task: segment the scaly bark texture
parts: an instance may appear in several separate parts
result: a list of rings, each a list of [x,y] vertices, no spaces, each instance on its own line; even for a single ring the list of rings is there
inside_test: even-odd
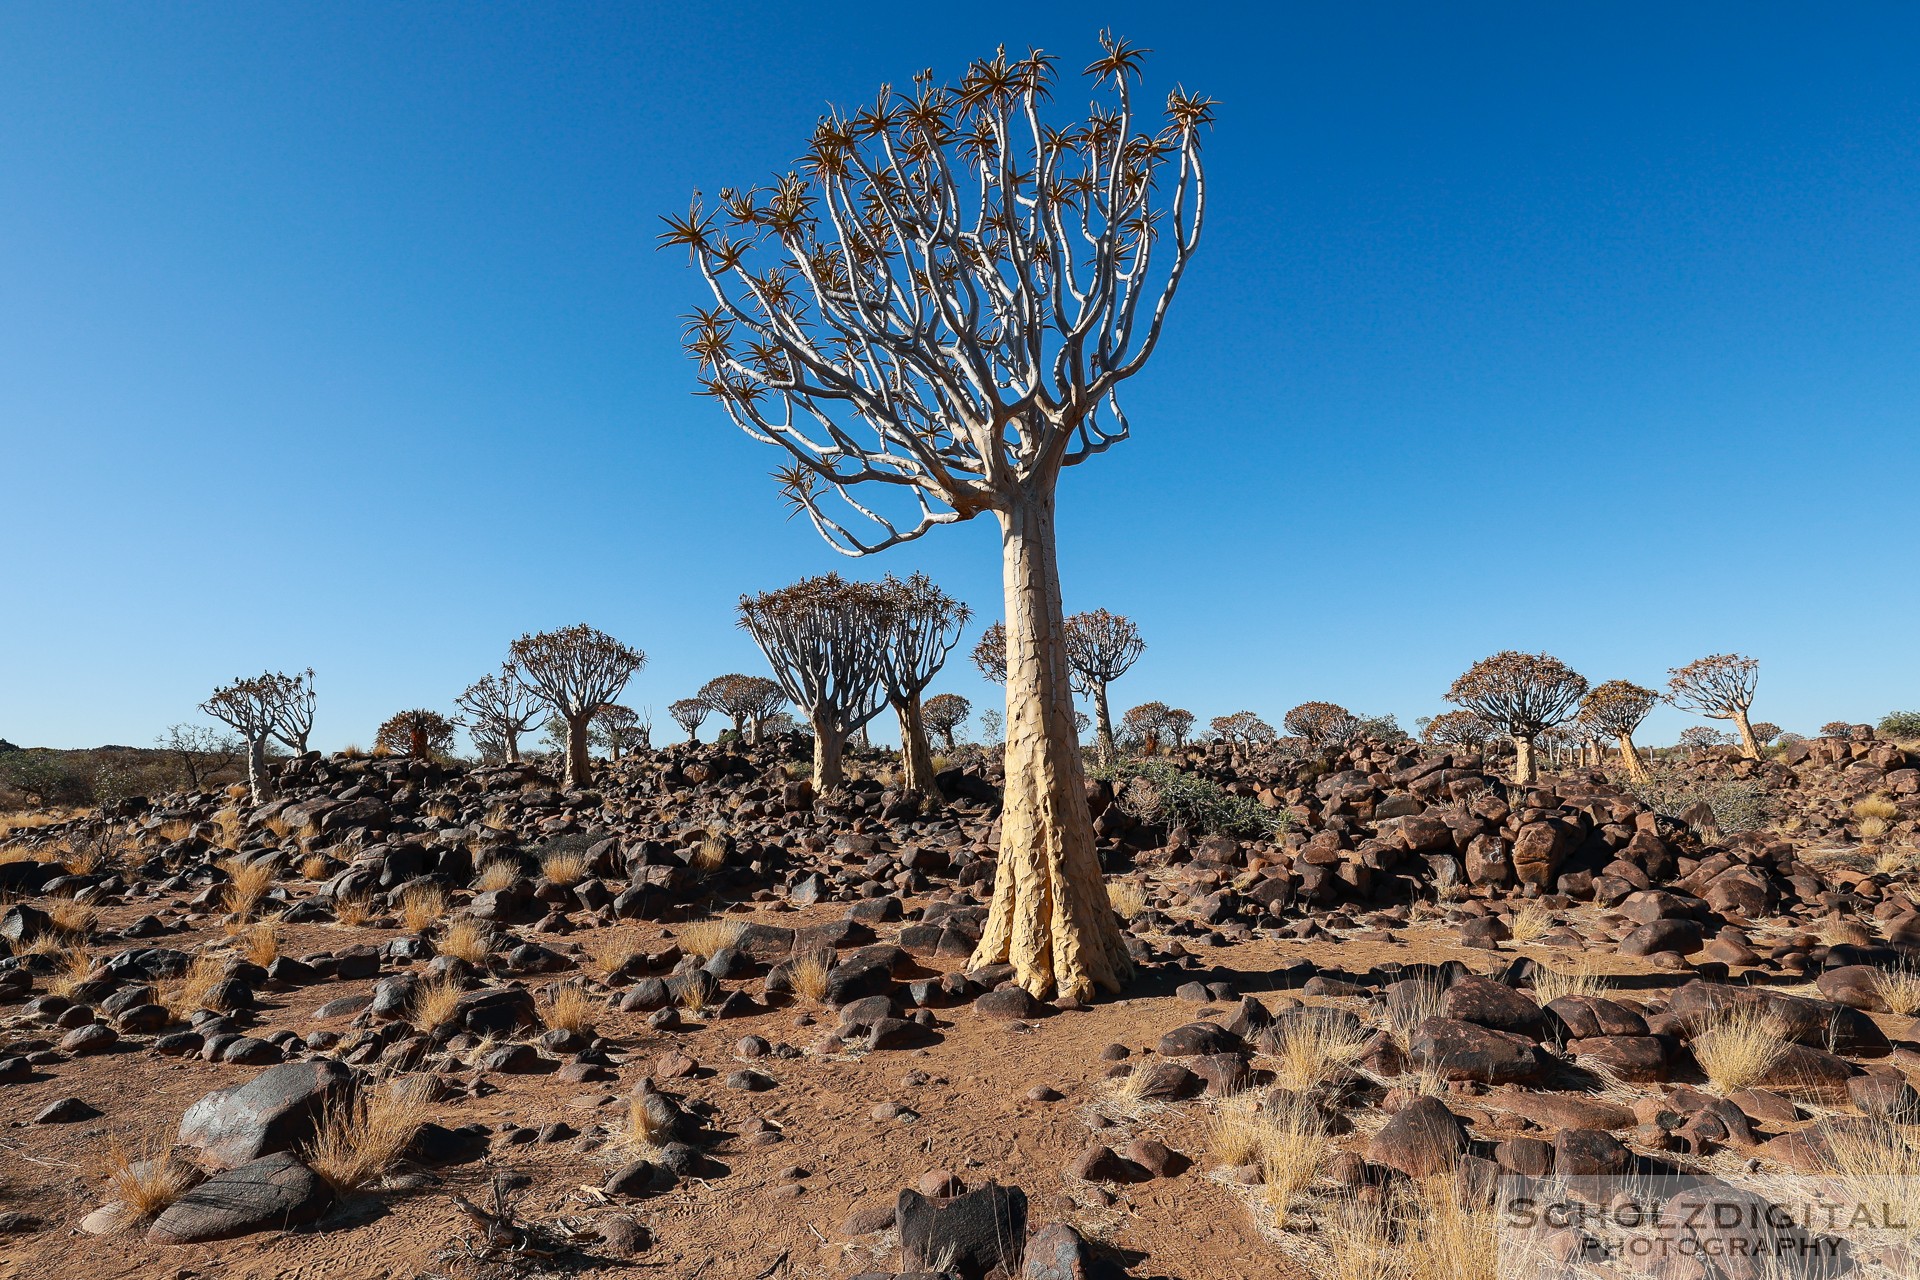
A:
[[[1516,756],[1512,780],[1517,785],[1530,785],[1537,781],[1538,774],[1534,740],[1527,736],[1513,736],[1512,741],[1516,752]]]
[[[1650,780],[1649,773],[1629,733],[1621,733],[1619,742],[1622,764],[1630,778],[1637,782],[1645,782]]]
[[[1748,714],[1744,707],[1736,706],[1731,709],[1731,715],[1742,743],[1744,753],[1748,759],[1757,760],[1763,756]]]
[[[1091,998],[1096,988],[1116,993],[1133,971],[1099,866],[1078,749],[1055,551],[1051,476],[1044,487],[1001,515],[1007,624],[1008,700],[1002,838],[992,908],[971,967],[1010,962],[1018,983],[1035,997]]]
[[[843,785],[846,738],[830,720],[822,720],[814,722],[813,785],[816,793],[823,795]]]
[[[895,706],[902,734],[903,790],[926,797],[938,797],[932,757],[928,743],[920,697],[917,692]]]

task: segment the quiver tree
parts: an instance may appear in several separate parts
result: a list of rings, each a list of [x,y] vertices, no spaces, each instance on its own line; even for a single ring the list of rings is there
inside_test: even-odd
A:
[[[1729,745],[1734,740],[1731,735],[1708,726],[1693,726],[1681,732],[1678,736],[1678,745],[1697,755],[1717,746]]]
[[[1770,722],[1756,722],[1751,725],[1751,730],[1756,742],[1761,746],[1765,747],[1773,743],[1775,739],[1779,738],[1783,731],[1782,727]]]
[[[759,743],[763,722],[789,699],[780,683],[760,676],[732,673],[711,679],[701,687],[696,696],[706,701],[709,706],[730,719],[736,736],[743,742]]]
[[[1476,713],[1466,710],[1453,710],[1427,720],[1422,728],[1422,740],[1431,746],[1460,747],[1477,751],[1483,749],[1495,734],[1493,728]]]
[[[1231,744],[1237,743],[1248,746],[1273,741],[1276,735],[1273,727],[1251,711],[1241,711],[1213,718],[1210,722],[1210,729],[1221,740]]]
[[[590,740],[604,747],[613,760],[618,761],[634,750],[649,745],[650,723],[637,712],[624,704],[608,703],[597,709],[590,718],[589,729]]]
[[[668,709],[670,717],[688,734],[688,743],[698,743],[698,729],[712,710],[712,705],[702,696],[677,700],[669,705]]]
[[[459,723],[431,709],[413,709],[396,713],[380,725],[375,736],[375,749],[386,754],[408,756],[419,760],[450,753]]]
[[[227,725],[237,733],[246,746],[250,792],[254,803],[259,804],[273,796],[273,782],[267,771],[266,750],[268,740],[275,735],[279,722],[280,677],[271,672],[259,676],[239,679],[218,688],[200,708],[205,714]]]
[[[1588,688],[1587,681],[1559,660],[1547,654],[1527,655],[1510,649],[1479,661],[1453,683],[1446,695],[1447,700],[1466,708],[1510,737],[1516,752],[1513,780],[1517,785],[1530,785],[1538,778],[1533,746],[1539,734],[1567,720]]]
[[[306,754],[315,716],[316,702],[313,668],[308,668],[304,673],[270,673],[260,677],[265,683],[265,696],[272,702],[274,726],[271,733],[294,755]]]
[[[1192,712],[1179,708],[1168,708],[1163,720],[1163,726],[1175,749],[1181,748],[1192,731],[1196,718]]]
[[[837,574],[828,574],[755,596],[740,598],[740,625],[752,635],[771,664],[787,698],[808,717],[814,733],[814,786],[823,794],[839,787],[844,780],[843,759],[848,739],[885,705],[883,673],[889,639],[890,607],[883,591],[873,585],[843,581]]]
[[[485,676],[468,687],[454,702],[465,712],[470,733],[477,745],[483,742],[497,743],[506,762],[517,763],[521,760],[519,740],[545,713],[545,705],[541,698],[519,678],[512,664],[508,662],[499,673]]]
[[[1099,871],[1077,745],[1056,552],[1055,497],[1060,471],[1107,450],[1130,431],[1117,397],[1121,384],[1145,367],[1200,234],[1204,191],[1199,151],[1213,103],[1176,91],[1156,132],[1138,130],[1134,99],[1142,52],[1105,35],[1102,54],[1085,72],[1110,98],[1080,124],[1042,125],[1056,62],[1041,53],[976,61],[952,88],[919,74],[905,96],[886,88],[869,110],[821,119],[801,169],[757,190],[721,192],[719,208],[670,219],[663,243],[687,248],[714,301],[690,319],[688,348],[702,368],[702,386],[750,436],[785,449],[784,492],[836,549],[861,555],[905,542],[939,526],[991,512],[1002,532],[1008,713],[1002,843],[994,900],[973,964],[1012,963],[1016,982],[1037,996],[1117,990],[1132,968]]]
[[[1308,747],[1315,750],[1327,745],[1338,744],[1353,734],[1360,723],[1358,718],[1344,707],[1326,701],[1308,701],[1289,710],[1283,719],[1283,727],[1289,733],[1304,739]]]
[[[635,671],[645,665],[646,655],[583,623],[557,631],[525,634],[511,644],[510,655],[516,677],[536,693],[556,717],[565,736],[564,780],[568,786],[584,787],[590,784],[589,726],[593,714],[620,694]]]
[[[1137,744],[1146,755],[1158,754],[1162,737],[1167,735],[1167,720],[1172,710],[1164,703],[1156,700],[1135,706],[1123,713],[1121,724],[1121,737],[1131,744]]]
[[[1610,680],[1596,687],[1586,695],[1579,708],[1579,720],[1595,731],[1617,740],[1623,765],[1629,777],[1638,782],[1648,781],[1649,773],[1633,741],[1633,736],[1658,700],[1657,692],[1623,680]]]
[[[882,668],[882,684],[899,720],[905,791],[925,797],[937,797],[921,695],[944,665],[972,611],[965,604],[950,597],[923,574],[915,573],[903,582],[889,575],[879,589],[886,612],[887,639]]]
[[[1114,735],[1108,704],[1108,685],[1127,671],[1145,649],[1136,624],[1103,608],[1074,615],[1065,620],[1068,660],[1078,687],[1094,699],[1099,745],[1103,758],[1111,759],[1115,752]]]
[[[1710,718],[1732,721],[1738,731],[1744,754],[1751,759],[1760,759],[1760,749],[1748,716],[1757,684],[1758,660],[1735,654],[1720,654],[1702,658],[1681,668],[1671,669],[1667,700],[1677,708]]]
[[[1004,623],[994,622],[985,629],[971,653],[971,659],[983,677],[993,683],[1005,685],[1007,678],[1007,660],[1006,631]]]
[[[968,718],[972,710],[970,701],[961,695],[946,693],[927,699],[923,708],[923,718],[928,729],[941,735],[944,748],[948,753],[956,750],[956,733]]]

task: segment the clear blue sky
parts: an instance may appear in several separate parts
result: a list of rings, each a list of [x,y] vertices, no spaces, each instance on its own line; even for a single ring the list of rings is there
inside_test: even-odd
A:
[[[1138,619],[1150,648],[1114,693],[1117,709],[1155,697],[1210,715],[1322,697],[1412,723],[1472,660],[1503,647],[1552,650],[1592,678],[1659,683],[1667,667],[1732,648],[1762,661],[1758,715],[1797,730],[1920,703],[1911,522],[1920,346],[1920,9],[1891,5],[1018,5],[591,5],[45,4],[0,6],[0,734],[28,745],[145,744],[226,678],[268,667],[319,670],[318,746],[364,743],[391,710],[450,703],[521,631],[587,620],[650,653],[627,701],[662,709],[717,672],[763,668],[732,616],[736,596],[832,568],[870,575],[924,568],[989,620],[999,615],[998,541],[989,522],[958,526],[860,565],[786,518],[767,474],[779,460],[694,396],[676,319],[701,296],[682,254],[654,251],[658,214],[784,169],[826,103],[852,104],[928,65],[947,76],[1002,41],[1084,63],[1105,23],[1152,49],[1150,86],[1181,82],[1222,102],[1209,150],[1213,217],[1154,364],[1130,388],[1135,440],[1065,476],[1061,520],[1068,609],[1108,606]],[[957,661],[944,686],[989,703],[997,694]],[[1666,742],[1691,720],[1663,710],[1650,736]]]

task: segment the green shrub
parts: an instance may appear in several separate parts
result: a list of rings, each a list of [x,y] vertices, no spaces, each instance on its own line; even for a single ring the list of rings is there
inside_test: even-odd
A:
[[[1891,738],[1904,739],[1920,739],[1920,711],[1895,711],[1887,714],[1881,718],[1877,725],[1878,732]]]
[[[1699,801],[1706,803],[1713,813],[1716,825],[1723,834],[1762,828],[1771,817],[1771,807],[1763,785],[1755,779],[1701,779],[1690,775],[1685,767],[1666,761],[1655,761],[1645,782],[1636,782],[1621,772],[1615,776],[1619,785],[1654,812],[1676,818]]]
[[[1291,816],[1268,810],[1250,798],[1231,795],[1216,783],[1179,769],[1166,760],[1122,760],[1094,768],[1092,777],[1111,783],[1121,811],[1145,823],[1167,827],[1183,824],[1200,834],[1226,834],[1241,838],[1259,838],[1284,829],[1291,823]]]

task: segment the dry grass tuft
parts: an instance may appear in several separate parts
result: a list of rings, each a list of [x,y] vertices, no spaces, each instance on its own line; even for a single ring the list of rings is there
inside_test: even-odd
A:
[[[1602,997],[1611,987],[1610,980],[1588,961],[1579,960],[1571,970],[1561,971],[1539,964],[1534,973],[1534,992],[1536,1001],[1543,1006],[1563,997]]]
[[[555,885],[568,886],[576,884],[586,877],[590,868],[590,862],[584,851],[561,851],[550,854],[541,860],[541,870],[546,879]]]
[[[493,944],[493,935],[489,926],[481,921],[465,916],[450,920],[434,947],[439,954],[455,957],[474,965],[484,964]]]
[[[725,865],[727,856],[727,846],[725,840],[715,836],[707,836],[701,840],[696,847],[688,865],[692,870],[709,875],[720,870]]]
[[[121,1230],[160,1213],[193,1187],[195,1176],[191,1167],[173,1157],[171,1146],[171,1130],[168,1126],[137,1138],[123,1133],[112,1136],[102,1156],[102,1171],[114,1199],[129,1211]]]
[[[1529,899],[1519,904],[1513,912],[1508,924],[1511,940],[1517,944],[1529,944],[1537,941],[1548,933],[1553,926],[1552,914],[1538,899]]]
[[[63,951],[59,969],[48,978],[47,989],[52,994],[67,997],[91,976],[93,965],[93,958],[90,952],[81,947]]]
[[[1873,816],[1858,819],[1857,827],[1859,836],[1864,840],[1876,840],[1886,835],[1890,827],[1889,822],[1884,818]]]
[[[438,820],[447,823],[454,823],[458,821],[460,814],[458,806],[450,802],[441,800],[432,802],[425,806],[423,811],[426,817]]]
[[[483,825],[492,829],[509,832],[514,831],[514,808],[510,805],[502,801],[494,805],[489,809],[483,820]]]
[[[324,854],[310,853],[303,858],[300,867],[302,876],[309,881],[319,881],[326,878],[331,868],[331,862]]]
[[[1327,1262],[1314,1273],[1325,1280],[1406,1280],[1410,1266],[1402,1243],[1396,1236],[1392,1210],[1387,1203],[1376,1199],[1361,1199],[1348,1192],[1337,1199],[1323,1217],[1321,1239],[1327,1253]]]
[[[1117,915],[1124,920],[1132,920],[1146,910],[1147,900],[1144,886],[1137,881],[1127,880],[1111,880],[1107,884],[1109,903]]]
[[[1910,1017],[1920,1015],[1920,968],[1911,963],[1906,963],[1893,968],[1881,970],[1875,974],[1874,990],[1894,1014]]]
[[[1389,1032],[1402,1049],[1407,1049],[1418,1026],[1429,1018],[1441,1016],[1444,1008],[1445,985],[1436,978],[1427,977],[1396,984],[1395,989],[1389,992],[1384,1003],[1384,1019]]]
[[[1501,1213],[1458,1183],[1455,1177],[1442,1175],[1414,1183],[1407,1222],[1416,1241],[1407,1251],[1411,1280],[1496,1280],[1500,1273]]]
[[[196,829],[195,824],[188,819],[178,818],[164,821],[152,833],[161,841],[168,843],[174,843],[192,836]]]
[[[1862,799],[1852,806],[1853,815],[1863,823],[1870,820],[1878,820],[1882,825],[1883,832],[1886,824],[1899,816],[1900,812],[1898,804],[1884,797],[1875,796]]]
[[[1910,875],[1920,870],[1920,851],[1910,847],[1896,847],[1888,846],[1876,851],[1872,869],[1877,874],[1893,878]]]
[[[1277,1228],[1286,1228],[1300,1199],[1314,1182],[1331,1150],[1325,1123],[1316,1110],[1297,1105],[1264,1117],[1259,1140],[1259,1155],[1267,1205]]]
[[[1245,1094],[1224,1100],[1209,1121],[1208,1156],[1216,1165],[1232,1167],[1257,1163],[1261,1157],[1266,1118],[1259,1112],[1257,1099]]]
[[[1900,1128],[1883,1121],[1826,1124],[1824,1136],[1829,1153],[1828,1163],[1844,1190],[1857,1204],[1881,1206],[1875,1214],[1885,1213],[1885,1222],[1920,1220],[1920,1152]]]
[[[273,866],[265,860],[249,861],[236,856],[220,860],[218,865],[229,875],[229,881],[223,896],[225,907],[229,913],[245,918],[253,914],[271,886],[273,879]]]
[[[366,923],[373,913],[371,899],[362,895],[351,895],[333,900],[332,908],[337,922],[344,927],[356,928]]]
[[[213,1007],[218,1001],[212,992],[225,980],[226,970],[223,962],[209,954],[194,958],[185,974],[161,979],[156,984],[155,1002],[165,1008],[174,1021],[183,1022],[205,1008],[217,1012]]]
[[[829,976],[835,962],[834,953],[824,950],[818,950],[802,955],[793,961],[789,969],[789,983],[795,994],[816,1004],[825,1001],[829,987]]]
[[[621,971],[636,958],[645,954],[643,943],[637,930],[622,928],[595,930],[582,942],[582,948],[589,962],[603,973],[612,974]]]
[[[436,1030],[449,1024],[453,1018],[460,999],[464,992],[460,982],[448,976],[417,986],[410,1008],[410,1020],[418,1027],[428,1030]]]
[[[558,1030],[584,1033],[592,1031],[595,1017],[602,1006],[581,983],[560,983],[549,996],[542,1018],[547,1027]]]
[[[1366,1045],[1366,1031],[1332,1009],[1308,1008],[1259,1033],[1259,1049],[1274,1060],[1274,1086],[1293,1092],[1305,1093],[1346,1077]]]
[[[394,1081],[379,1089],[363,1091],[356,1097],[334,1104],[305,1156],[306,1162],[341,1196],[376,1181],[396,1164],[430,1114],[434,1085],[430,1078],[416,1076]]]
[[[673,1127],[668,1109],[664,1106],[656,1108],[647,1106],[644,1094],[636,1093],[629,1096],[629,1106],[626,1126],[615,1135],[615,1142],[628,1152],[643,1153],[654,1152],[674,1139]]]
[[[705,959],[728,947],[735,946],[746,933],[746,926],[737,920],[707,919],[690,922],[680,931],[679,944],[684,952]]]
[[[65,938],[79,940],[89,936],[97,920],[97,913],[93,907],[67,899],[51,902],[48,912],[52,928]]]
[[[400,910],[403,927],[407,932],[417,935],[423,933],[440,921],[447,911],[448,899],[446,892],[436,883],[429,882],[412,885],[402,894]]]
[[[1763,1080],[1784,1054],[1791,1029],[1767,1010],[1740,1004],[1719,1012],[1712,1023],[1692,1037],[1691,1048],[1696,1060],[1713,1087],[1723,1095],[1748,1088]]]
[[[521,879],[519,870],[513,863],[503,860],[494,860],[486,863],[479,869],[474,882],[475,890],[481,892],[497,892],[511,889]]]
[[[249,962],[264,967],[272,964],[280,954],[279,941],[276,922],[264,921],[252,926],[240,935],[237,944],[241,955]]]

